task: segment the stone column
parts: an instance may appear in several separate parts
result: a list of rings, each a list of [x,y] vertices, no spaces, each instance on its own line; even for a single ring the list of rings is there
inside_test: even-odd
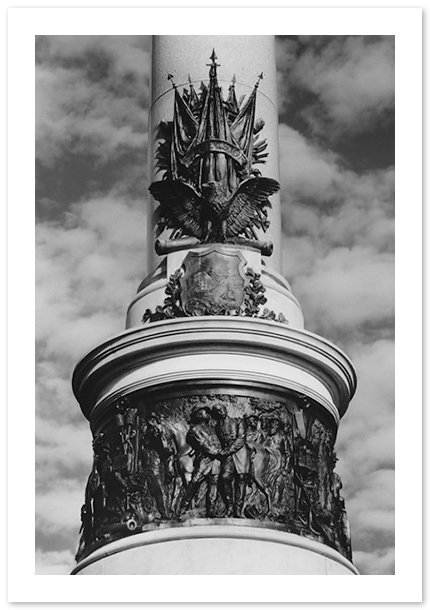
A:
[[[334,470],[337,427],[356,388],[355,372],[348,358],[333,344],[304,330],[300,306],[279,271],[280,228],[275,70],[273,36],[214,37],[156,36],[154,40],[150,162],[154,217],[149,244],[157,250],[152,273],[142,282],[127,312],[126,331],[92,350],[75,368],[73,389],[94,434],[94,465],[87,486],[82,514],[82,533],[74,574],[355,574],[340,479]]]

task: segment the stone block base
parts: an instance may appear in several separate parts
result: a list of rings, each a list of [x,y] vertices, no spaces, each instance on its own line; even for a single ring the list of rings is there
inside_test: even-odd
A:
[[[294,534],[262,528],[235,525],[231,522],[223,525],[206,524],[160,529],[140,534],[108,544],[97,550],[77,565],[72,574],[77,575],[343,575],[354,575],[359,574],[352,563],[330,547]]]

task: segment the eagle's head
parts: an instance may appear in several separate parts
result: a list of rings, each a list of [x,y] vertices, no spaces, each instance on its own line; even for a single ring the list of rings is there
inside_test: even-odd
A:
[[[210,202],[218,203],[226,199],[225,191],[222,183],[215,181],[209,181],[201,186],[202,193],[205,198]]]

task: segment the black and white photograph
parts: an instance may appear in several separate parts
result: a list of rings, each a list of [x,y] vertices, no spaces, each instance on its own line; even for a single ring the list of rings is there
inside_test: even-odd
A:
[[[43,576],[357,576],[397,576],[398,507],[395,500],[397,408],[395,369],[395,257],[397,266],[397,81],[399,38],[391,33],[317,34],[256,34],[223,32],[182,34],[179,27],[169,34],[38,33],[34,36],[35,70],[35,576]],[[273,23],[273,31],[295,31],[284,23]]]
[[[352,560],[344,497],[354,533],[354,560],[362,574],[394,574],[394,90],[395,42],[393,36],[277,36],[275,41],[264,37],[156,37],[153,46],[155,100],[150,93],[151,38],[142,36],[41,36],[36,38],[37,343],[38,570],[65,573],[73,567],[79,509],[83,503],[79,558],[102,545],[143,530],[153,533],[170,520],[241,518],[325,544]],[[170,377],[156,389],[144,366],[126,383],[119,353],[118,372],[111,351],[104,383],[116,391],[81,386],[98,382],[75,377],[75,393],[95,393],[85,404],[87,417],[98,407],[92,471],[89,428],[70,390],[70,372],[87,351],[124,330],[125,309],[131,303],[127,339],[148,341],[152,321],[169,320],[157,326],[163,334],[182,325],[185,345],[156,374]],[[250,324],[245,363],[239,362],[240,345],[233,347],[235,326],[248,317],[270,320],[255,327],[260,334],[267,325],[267,342],[286,341],[280,352],[260,357]],[[289,330],[297,342],[303,328],[341,346],[354,365],[324,342],[312,348],[329,352],[321,357],[341,360],[331,365],[289,350]],[[223,445],[213,455],[229,448],[221,428],[217,437],[216,410],[220,403],[244,430],[230,431],[239,449],[225,459],[211,460],[205,442]],[[159,212],[159,264],[146,269],[146,251],[155,248],[145,233],[149,206],[148,185]],[[262,253],[271,224],[287,282],[272,273],[271,258]],[[187,366],[187,329],[202,336],[197,363]],[[202,410],[214,439],[190,439],[199,418],[194,411]],[[266,170],[279,137],[280,181]],[[337,426],[355,389],[355,374],[360,383],[343,422],[333,455]],[[266,309],[286,318],[280,331],[264,313]],[[273,367],[278,383],[266,373],[253,387],[257,370]],[[219,321],[211,340],[204,316],[213,316]],[[222,343],[207,349],[227,324],[232,327]],[[86,362],[76,374],[89,377],[96,363]],[[152,142],[151,176],[145,171],[149,137]],[[197,79],[180,68],[201,64]],[[245,290],[257,312],[246,312]],[[169,284],[174,265],[184,275]],[[160,340],[159,350],[169,350],[169,337]],[[258,553],[267,564],[270,544]],[[277,89],[279,98],[272,101],[265,92]],[[269,112],[278,105],[274,130]],[[273,194],[280,194],[280,207],[271,203]],[[150,107],[154,119],[149,132],[147,124]],[[246,82],[243,72],[255,75]]]

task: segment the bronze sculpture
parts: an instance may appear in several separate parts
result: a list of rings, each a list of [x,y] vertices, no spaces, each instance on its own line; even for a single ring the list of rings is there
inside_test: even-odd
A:
[[[194,467],[191,479],[186,489],[181,506],[181,511],[187,511],[193,498],[198,490],[201,483],[206,478],[208,482],[207,499],[207,510],[206,514],[209,518],[215,516],[215,508],[218,490],[218,482],[220,470],[221,444],[213,429],[209,424],[209,414],[206,408],[201,408],[192,412],[190,420],[190,428],[186,438],[195,453],[194,463]]]
[[[221,487],[221,491],[227,510],[227,516],[240,517],[242,516],[246,484],[250,470],[250,458],[248,448],[246,444],[245,427],[245,423],[243,419],[233,418],[228,415],[226,407],[221,403],[216,403],[212,409],[212,414],[216,421],[215,429],[221,444],[221,469],[220,473]]]
[[[214,50],[211,57],[208,87],[203,86],[199,97],[192,86],[181,96],[170,74],[175,93],[174,115],[172,123],[160,124],[159,133],[160,144],[157,152],[158,168],[164,171],[163,179],[152,183],[148,189],[159,204],[156,214],[157,233],[161,234],[166,228],[171,230],[170,238],[177,240],[186,236],[196,238],[198,242],[239,243],[244,239],[252,241],[259,245],[256,229],[266,231],[269,225],[266,209],[270,207],[269,196],[277,192],[281,185],[275,180],[262,176],[255,165],[265,162],[267,142],[257,140],[265,122],[255,118],[256,96],[261,74],[249,98],[240,108],[235,96],[235,78],[231,83],[227,100],[223,100],[217,77],[216,55]]]
[[[341,480],[334,470],[336,459],[333,449],[335,437],[333,425],[312,402],[292,392],[285,404],[281,401],[242,398],[240,408],[237,396],[219,394],[182,397],[154,405],[148,410],[144,405],[144,395],[138,392],[123,403],[113,407],[114,418],[96,436],[94,443],[94,466],[89,478],[81,515],[82,520],[81,537],[77,557],[82,558],[98,546],[115,538],[140,532],[164,522],[179,521],[192,517],[250,519],[281,526],[287,531],[318,540],[335,548],[347,557],[351,557],[350,533],[343,499],[340,494]],[[123,442],[125,428],[132,443]]]

